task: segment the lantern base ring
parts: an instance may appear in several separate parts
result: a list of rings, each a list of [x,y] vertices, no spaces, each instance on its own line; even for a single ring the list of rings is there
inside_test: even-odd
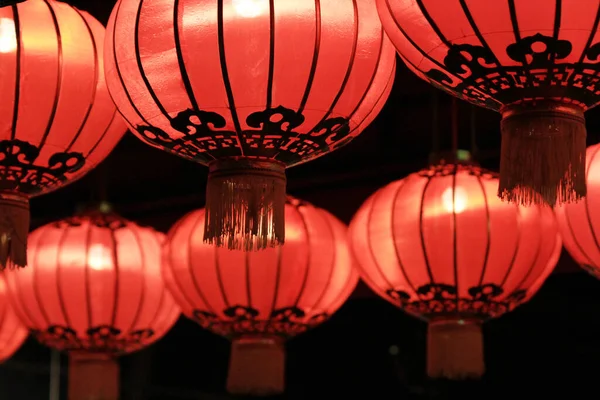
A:
[[[206,214],[204,237],[205,242],[233,250],[255,251],[283,244],[285,239],[285,212],[286,188],[285,165],[275,161],[237,157],[214,161],[210,166],[206,195]]]
[[[102,353],[70,352],[69,357],[68,396],[69,400],[87,400],[92,399],[115,400],[119,400],[119,365],[116,359]]]
[[[249,336],[233,339],[227,383],[227,391],[231,394],[237,395],[266,396],[282,394],[284,390],[285,370],[285,352],[283,340],[273,337]]]
[[[502,110],[502,140],[500,170],[499,197],[505,200],[523,205],[540,204],[553,205],[577,201],[586,195],[585,171],[586,133],[584,110],[579,106],[552,101],[522,103],[505,106]]]
[[[471,379],[476,379],[481,377],[485,372],[482,331],[480,323],[473,320],[454,319],[456,320],[436,320],[429,322],[428,329],[427,354],[427,372],[430,378],[442,378],[454,380]]]
[[[0,271],[6,268],[23,267],[27,266],[27,238],[29,230],[30,221],[29,202],[27,197],[14,192],[0,192]]]

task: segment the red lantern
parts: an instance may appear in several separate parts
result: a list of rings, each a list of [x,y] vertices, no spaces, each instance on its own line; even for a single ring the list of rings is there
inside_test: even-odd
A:
[[[499,182],[491,173],[474,166],[442,163],[408,176],[381,189],[369,198],[354,217],[350,227],[350,243],[364,280],[382,297],[411,314],[429,322],[428,339],[428,372],[429,376],[456,379],[480,376],[484,371],[482,338],[480,324],[490,318],[502,315],[532,297],[557,263],[562,247],[552,212],[548,207],[524,207],[502,202],[495,194]]]
[[[233,340],[227,387],[228,391],[235,394],[268,395],[284,392],[284,339],[291,337],[325,321],[342,305],[352,292],[358,280],[346,242],[346,227],[328,212],[296,199],[288,198],[286,205],[286,242],[283,247],[252,253],[215,248],[203,242],[204,210],[197,210],[185,216],[171,229],[163,249],[163,273],[166,284],[185,315],[195,320],[203,327]]]
[[[9,298],[6,282],[3,276],[0,276],[0,362],[3,362],[7,360],[19,349],[26,339],[28,335],[28,331],[18,318],[12,305]]]
[[[52,223],[37,229],[30,234],[29,267],[6,275],[10,292],[19,316],[41,343],[55,349],[68,351],[70,356],[69,400],[85,400],[100,398],[111,400],[118,400],[118,364],[114,358],[119,355],[132,352],[147,346],[162,337],[176,321],[180,312],[163,284],[160,267],[160,248],[165,236],[149,228],[143,228],[114,214],[95,212]]]
[[[499,193],[502,198],[524,204],[547,202],[552,205],[578,199],[586,194],[584,173],[586,136],[584,111],[596,105],[600,100],[598,17],[600,6],[597,0],[571,0],[557,1],[535,0],[471,0],[449,1],[419,0],[376,0],[383,25],[407,66],[420,77],[437,87],[474,104],[502,112],[502,146]]]
[[[231,249],[255,250],[284,243],[285,168],[305,162],[341,147],[355,137],[375,118],[388,97],[394,79],[395,57],[393,47],[383,32],[372,0],[296,1],[274,0],[121,0],[114,9],[108,28],[106,43],[107,82],[115,103],[138,137],[150,145],[209,166],[204,240]]]
[[[11,264],[22,267],[26,265],[26,240],[29,229],[29,197],[49,192],[81,177],[106,157],[126,131],[125,125],[117,114],[106,87],[103,68],[103,47],[104,27],[90,15],[61,2],[53,1],[30,0],[22,3],[13,1],[0,3],[0,94],[3,103],[0,109],[0,232],[0,269],[5,268],[9,257]]]
[[[570,255],[587,271],[600,279],[600,249],[599,245],[600,235],[597,228],[600,224],[600,216],[597,212],[597,206],[600,200],[600,145],[592,145],[587,150],[586,178],[588,190],[588,195],[584,200],[574,204],[568,204],[555,208],[559,228],[566,248]]]

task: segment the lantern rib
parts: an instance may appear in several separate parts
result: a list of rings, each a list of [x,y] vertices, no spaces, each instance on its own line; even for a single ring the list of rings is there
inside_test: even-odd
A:
[[[174,8],[173,24],[174,34],[174,45],[176,52],[179,69],[180,73],[185,89],[188,98],[194,111],[199,112],[199,106],[194,93],[186,66],[183,60],[183,54],[181,46],[181,41],[179,27],[180,29],[179,12],[180,0],[174,0],[173,4]]]
[[[275,43],[275,19],[274,0],[269,0],[269,23],[270,27],[269,36],[269,64],[267,86],[266,109],[271,109],[272,105],[272,91],[273,87],[274,67]]]
[[[296,213],[298,213],[304,229],[306,240],[306,245],[307,249],[306,254],[306,265],[304,274],[301,286],[297,296],[293,304],[297,308],[300,301],[306,289],[308,282],[308,278],[312,265],[312,251],[310,232],[306,220],[303,215],[300,211],[298,206],[294,204],[293,209]]]
[[[218,41],[219,55],[221,71],[223,81],[228,101],[229,110],[232,118],[232,120],[240,146],[241,156],[246,155],[246,142],[242,138],[242,130],[236,108],[234,96],[229,76],[225,50],[224,35],[224,18],[223,1],[217,1],[217,19]]]
[[[383,190],[386,188],[382,188],[371,197],[370,207],[367,212],[366,220],[364,225],[366,229],[366,245],[369,251],[369,253],[373,261],[375,268],[379,273],[387,285],[391,289],[395,289],[393,284],[388,277],[384,272],[384,270],[378,261],[373,247],[370,233],[370,229],[373,218],[373,212],[378,199],[383,195]]]
[[[118,113],[116,109],[113,113],[112,117],[103,132],[99,137],[95,144],[94,144],[85,157],[86,159],[95,151],[98,146],[103,140],[106,135],[110,130],[113,126],[113,124],[115,120],[120,113]]]
[[[94,74],[95,74],[91,97],[89,104],[80,126],[76,133],[67,147],[66,152],[70,151],[72,147],[75,143],[83,131],[91,114],[96,97],[99,80],[100,70],[98,63],[99,58],[97,46],[93,34],[92,30],[85,15],[77,8],[73,7],[74,11],[79,15],[86,27],[92,45],[94,62]]]
[[[459,0],[460,5],[466,18],[470,25],[475,35],[478,39],[480,43],[486,50],[487,54],[490,54],[494,61],[497,66],[502,66],[496,55],[494,51],[492,51],[484,37],[481,33],[477,24],[474,19],[468,6],[466,3],[466,0]],[[499,73],[504,76],[506,76],[506,72],[500,69]]]
[[[578,63],[583,63],[590,48],[596,35],[600,22],[600,3],[599,1],[598,8],[594,22],[587,41],[578,60]],[[570,78],[573,79],[573,77]]]
[[[247,301],[248,307],[252,308],[251,284],[250,271],[250,252],[245,251],[247,252],[244,252],[245,260],[245,270],[246,282],[245,282],[247,297]]]
[[[146,265],[145,252],[143,246],[143,242],[141,239],[137,226],[131,226],[131,231],[135,238],[140,255],[141,265],[141,273],[142,287],[136,312],[130,326],[129,331],[134,330],[139,321],[143,307],[146,295],[146,278],[147,280]]]
[[[192,254],[192,240],[201,223],[204,219],[204,213],[197,213],[195,222],[193,223],[186,243],[188,264],[192,283],[196,292],[206,307],[211,310],[212,313],[216,314],[216,310],[207,300],[207,298],[203,291],[196,275],[196,271],[195,258]],[[174,279],[179,289],[192,309],[194,308],[194,302],[186,295],[184,290],[178,279],[175,276],[179,274],[174,274]],[[174,229],[175,234],[178,233],[181,228],[181,221],[185,220],[195,212],[191,212],[187,216],[180,220]],[[172,259],[171,260],[171,265],[174,265]]]
[[[406,282],[409,285],[413,292],[411,295],[417,295],[417,288],[413,284],[408,275],[404,265],[401,259],[401,253],[398,248],[396,231],[394,227],[396,215],[396,203],[402,191],[406,185],[406,180],[402,180],[401,183],[394,193],[390,218],[391,226],[391,237],[393,244],[394,250],[398,264]],[[396,289],[390,285],[390,289]],[[382,270],[378,267],[381,273],[383,274]]]
[[[219,254],[219,247],[215,246],[212,246],[214,251],[215,259],[215,264],[216,276],[218,285],[221,295],[226,307],[227,308],[231,307],[225,288],[224,283],[222,278],[221,265]]]
[[[429,176],[422,191],[420,202],[419,221],[419,231],[423,256],[423,257],[430,282],[433,284],[435,282],[427,253],[426,243],[423,230],[424,206],[425,200],[425,196],[430,183],[432,179]]]
[[[12,305],[9,301],[5,301],[3,305],[3,312],[0,318],[0,327],[3,327],[6,322],[7,317],[9,312],[9,307],[12,307]],[[10,336],[12,339],[12,337],[18,328],[18,325],[16,324],[15,323],[15,327],[17,327],[14,331]],[[4,295],[6,295],[6,286],[5,289]],[[7,285],[6,281],[4,285]]]
[[[273,292],[273,298],[269,314],[270,315],[275,311],[280,287],[281,272],[283,255],[282,246],[276,246],[277,256],[277,262],[275,280],[275,286]],[[271,319],[269,319],[267,330],[271,325]]]
[[[7,284],[12,280],[14,280],[14,287],[10,289],[14,297],[19,299],[13,302],[16,306],[15,309],[18,314],[20,319],[28,326],[33,326],[38,325],[36,322],[36,318],[33,318],[30,312],[28,307],[22,306],[26,304],[22,289],[18,290],[19,285],[18,282],[21,279],[18,277],[23,275],[16,273],[14,274],[7,274]],[[33,247],[31,242],[29,242],[29,248]],[[39,236],[38,238],[37,238],[39,243]]]
[[[92,226],[88,225],[86,234],[85,249],[84,272],[85,299],[86,303],[87,323],[89,327],[93,326],[93,314],[91,294],[90,283],[90,266],[88,261],[89,259],[89,250],[91,246]]]
[[[522,40],[519,28],[515,0],[508,0],[508,4],[511,23],[513,29],[513,33],[515,37],[515,41],[518,43]],[[531,87],[532,77],[531,77],[529,65],[524,55],[520,61],[523,66],[523,71],[527,78],[523,84],[528,87]]]
[[[358,127],[365,121],[369,120],[371,116],[374,112],[380,112],[378,111],[377,110],[379,105],[384,96],[389,96],[389,90],[391,90],[391,86],[393,85],[395,77],[396,67],[394,66],[392,70],[389,78],[385,88],[381,93],[377,101],[373,105],[370,110],[366,115],[366,117],[356,126]]]
[[[316,310],[320,307],[319,306],[326,294],[330,288],[330,285],[336,269],[337,249],[335,245],[336,237],[334,227],[332,226],[332,222],[323,211],[319,210],[315,210],[317,215],[318,213],[327,226],[331,235],[333,244],[333,258],[331,262],[330,268],[326,282],[323,290],[319,296],[314,302],[312,308]]]
[[[560,31],[561,23],[562,0],[555,0],[555,13],[553,27],[553,39],[558,41]],[[551,63],[554,63],[556,58],[556,52],[550,52],[550,57]],[[553,74],[552,68],[548,71]]]
[[[565,207],[564,211],[566,223],[567,226],[575,244],[580,251],[582,255],[586,258],[589,263],[593,265],[594,264],[593,260],[584,249],[584,248],[576,236],[572,225],[571,220],[568,215],[570,209],[576,210],[575,208]]]
[[[63,229],[58,240],[56,248],[56,272],[55,280],[56,284],[58,301],[63,317],[66,326],[71,326],[71,322],[68,313],[64,299],[61,282],[61,271],[63,266],[61,260],[61,253],[63,250],[63,246],[67,236],[68,229]],[[87,253],[86,255],[86,261],[87,259]]]
[[[588,196],[585,196],[583,200],[585,208],[586,217],[591,234],[592,237],[596,246],[596,248],[600,250],[600,243],[599,241],[591,219],[589,207],[589,203]],[[590,169],[598,153],[600,147],[596,149],[588,162],[586,173],[586,176],[590,176]]]
[[[11,141],[15,141],[16,135],[19,111],[21,72],[21,63],[22,43],[20,23],[18,9],[18,5],[12,5],[11,7],[13,15],[16,39],[16,47],[15,54],[16,58],[15,79],[14,105],[11,132]]]
[[[520,289],[527,279],[531,274],[535,268],[539,260],[542,253],[543,245],[543,238],[540,237],[536,252],[534,259],[529,268],[517,285],[510,292],[514,292]],[[542,207],[536,207],[539,216],[538,221],[539,227],[541,231],[544,228],[543,225]]]
[[[460,302],[461,296],[459,284],[458,267],[458,245],[456,204],[456,185],[458,169],[458,164],[455,162],[452,177],[452,210],[453,232],[452,234],[453,238],[453,254],[452,258],[453,268],[453,274],[455,285],[456,294],[455,298],[456,310],[460,310]],[[456,141],[456,129],[453,135]],[[422,235],[422,229],[421,232]]]
[[[118,249],[118,240],[117,242],[114,229],[107,228],[110,230],[111,246],[113,261],[113,270],[115,275],[114,282],[114,290],[113,307],[110,326],[115,326],[117,318],[118,311],[118,307],[120,296],[119,262]]]
[[[55,11],[48,1],[44,0],[45,3],[49,10],[54,27],[57,38],[57,52],[58,70],[57,75],[56,88],[52,107],[47,125],[38,147],[39,148],[43,147],[51,131],[56,115],[58,108],[58,103],[60,98],[63,78],[63,49],[62,38],[60,28]]]
[[[155,311],[153,317],[148,321],[150,321],[148,325],[151,326],[162,326],[162,320],[160,324],[158,323],[161,312],[163,309],[165,300],[167,297],[166,295],[167,291],[166,287],[162,287],[161,294],[159,300],[158,306]],[[173,307],[176,307],[176,304],[174,303]],[[170,316],[170,313],[165,314]]]
[[[312,60],[311,67],[305,90],[298,109],[298,113],[302,113],[305,107],[308,100],[309,94],[310,94],[316,73],[320,51],[321,37],[321,13],[320,0],[315,0],[315,42],[313,56]]]
[[[337,296],[332,299],[331,303],[327,305],[327,307],[320,308],[325,311],[338,308],[337,304],[341,303],[340,305],[344,303],[356,286],[358,279],[356,279],[355,285],[350,288],[350,283],[353,279],[357,278],[355,269],[350,269],[344,284],[342,287],[350,289],[345,289],[345,291],[351,292],[344,296]],[[327,316],[330,317],[330,315]]]
[[[521,241],[521,221],[522,217],[520,205],[514,204],[514,207],[516,207],[516,214],[517,228],[516,230],[517,234],[513,256],[502,281],[500,286],[503,288],[507,280],[514,267],[519,252]]]
[[[491,219],[487,194],[483,183],[480,176],[476,175],[477,180],[481,189],[484,200],[485,207],[486,223],[486,236],[487,234],[485,254],[483,262],[482,270],[478,284],[478,286],[482,286],[489,261],[489,256],[491,248]]]
[[[41,315],[45,325],[50,326],[51,325],[50,320],[47,313],[38,288],[39,279],[38,268],[32,268],[32,290],[39,309]],[[38,242],[38,246],[44,241],[43,239],[48,237],[49,230],[45,229],[40,235]],[[41,251],[37,251],[34,258],[35,264],[39,264],[38,260],[40,255]]]

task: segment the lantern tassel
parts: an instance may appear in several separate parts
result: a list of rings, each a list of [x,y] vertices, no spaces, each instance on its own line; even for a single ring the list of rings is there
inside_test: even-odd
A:
[[[68,400],[119,400],[119,368],[118,361],[110,356],[104,354],[71,352],[69,355]]]
[[[480,324],[474,321],[452,320],[430,321],[428,328],[427,367],[429,378],[444,378],[452,380],[458,380],[479,378],[483,375],[485,370],[483,350],[483,338]]]
[[[251,337],[233,339],[227,383],[227,391],[231,394],[237,395],[266,396],[282,394],[284,390],[284,379],[285,352],[283,342],[277,338]]]
[[[6,268],[23,267],[27,266],[27,238],[29,230],[30,221],[29,202],[27,198],[13,193],[0,193],[0,271]]]
[[[586,195],[585,171],[586,137],[586,129],[583,111],[580,107],[554,102],[538,102],[534,104],[522,104],[506,106],[502,111],[502,141],[500,170],[499,197],[505,200],[523,205],[540,204],[555,205],[577,201]]]
[[[285,239],[285,213],[286,187],[285,166],[279,162],[244,158],[229,158],[211,163],[207,186],[204,241],[221,247],[225,246],[231,250],[254,251],[283,244]]]

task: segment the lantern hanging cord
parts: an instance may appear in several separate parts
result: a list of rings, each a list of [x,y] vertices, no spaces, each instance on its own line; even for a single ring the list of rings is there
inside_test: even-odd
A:
[[[477,130],[476,111],[476,107],[472,105],[470,115],[470,139],[471,143],[470,144],[472,157],[477,160],[479,151],[477,145],[477,135],[476,128]]]
[[[452,152],[455,156],[458,151],[458,128],[459,130],[458,121],[458,102],[456,97],[452,97],[452,114],[451,118],[452,138]]]
[[[431,164],[437,162],[440,156],[440,140],[439,117],[439,95],[437,90],[432,91],[431,104],[431,108],[432,124],[431,129],[432,139],[432,149],[429,158]]]

